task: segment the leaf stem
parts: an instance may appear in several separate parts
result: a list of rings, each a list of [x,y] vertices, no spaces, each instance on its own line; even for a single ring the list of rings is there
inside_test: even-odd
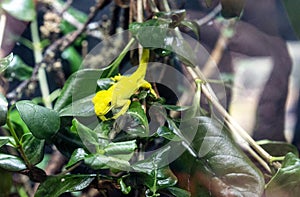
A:
[[[13,137],[16,144],[15,145],[19,151],[27,167],[30,169],[32,166],[24,151],[22,144],[19,139],[16,133],[12,124],[9,116],[10,116],[11,109],[14,108],[15,105],[12,105],[9,109],[7,116],[7,118],[6,122],[10,132],[12,136]]]
[[[107,76],[108,77],[110,77],[113,73],[115,69],[119,66],[121,62],[124,58],[127,53],[132,45],[134,44],[135,40],[136,39],[132,38],[131,39],[125,47],[117,58],[113,61],[111,65],[112,65],[112,66]]]
[[[38,32],[38,28],[37,19],[36,19],[32,21],[30,26],[31,30],[32,37],[33,43],[33,48],[34,54],[35,64],[41,63],[43,59],[42,51],[40,43],[39,33]],[[52,105],[50,97],[50,93],[48,85],[47,78],[44,66],[43,64],[39,69],[38,72],[38,78],[42,95],[43,100],[44,104],[46,107],[51,109],[52,107]]]

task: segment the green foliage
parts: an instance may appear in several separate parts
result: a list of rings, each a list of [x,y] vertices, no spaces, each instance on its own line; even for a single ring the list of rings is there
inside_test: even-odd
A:
[[[265,184],[262,173],[237,145],[225,124],[202,108],[201,87],[206,83],[199,79],[194,79],[195,87],[191,106],[168,105],[164,98],[157,98],[144,89],[137,90],[130,98],[131,102],[127,112],[116,119],[102,120],[95,115],[92,99],[97,91],[106,90],[112,85],[113,79],[109,78],[116,75],[122,62],[128,62],[125,57],[130,49],[139,44],[152,50],[151,61],[156,59],[180,62],[192,69],[198,64],[197,50],[186,41],[177,27],[189,28],[199,39],[199,27],[196,22],[186,20],[186,10],[174,10],[154,13],[153,18],[142,23],[131,23],[129,29],[133,37],[115,60],[102,69],[79,69],[83,59],[76,49],[78,42],[61,52],[61,57],[70,62],[72,75],[66,81],[52,109],[39,105],[36,98],[31,101],[23,100],[10,104],[4,96],[0,93],[0,127],[8,136],[0,136],[0,172],[8,182],[0,183],[0,191],[9,196],[11,188],[12,172],[24,173],[33,181],[41,182],[34,196],[59,196],[66,192],[82,191],[86,188],[93,187],[100,191],[113,189],[121,191],[125,195],[131,196],[137,193],[142,196],[154,197],[163,195],[184,197],[195,196],[262,196]],[[280,167],[267,185],[265,192],[266,196],[296,196],[300,191],[299,184],[300,164],[296,148],[287,143],[263,141],[259,143],[277,162],[286,155]],[[44,171],[36,166],[40,163],[45,163],[45,143],[57,148],[68,160],[64,167],[66,171],[56,175],[46,175]],[[12,54],[0,61],[0,72],[5,71],[5,77],[22,81],[30,78],[33,70],[17,56],[12,60]],[[33,20],[35,16],[34,4],[32,0],[6,1],[1,2],[1,7],[16,18],[27,21]],[[226,17],[235,17],[241,14],[244,4],[244,0],[222,1],[222,14]],[[88,16],[70,7],[66,12],[83,24]],[[60,24],[62,34],[66,34],[77,29],[71,24],[63,19]],[[181,173],[187,175],[188,188],[182,187]],[[155,109],[159,117],[150,113],[150,108]],[[112,113],[118,112],[121,107],[116,105]],[[75,175],[73,170],[79,166],[81,167]],[[212,4],[211,0],[206,0],[208,7]],[[54,1],[60,5],[64,5],[63,1]],[[176,112],[178,116],[171,115],[170,111]],[[160,124],[151,124],[156,120]],[[21,188],[18,193],[25,193]],[[102,187],[104,181],[108,186]],[[81,35],[77,41],[85,37]]]
[[[57,197],[66,192],[70,192],[79,191],[89,186],[90,183],[94,180],[96,176],[92,174],[88,175],[66,175],[54,176],[50,176],[41,184],[40,185],[35,195],[37,197]]]
[[[33,68],[25,64],[21,58],[19,56],[15,55],[13,59],[7,68],[6,73],[5,71],[5,76],[9,79],[16,79],[22,81],[30,78],[32,74]]]
[[[8,68],[10,64],[13,59],[13,55],[11,52],[7,57],[3,58],[0,58],[0,73],[1,73]]]
[[[11,15],[20,20],[25,21],[31,21],[35,19],[36,15],[34,0],[3,0],[0,5],[2,9],[9,13]]]
[[[292,153],[288,153],[285,157],[281,167],[266,186],[266,196],[269,197],[283,197],[281,196],[295,197],[299,195],[300,189],[299,181],[300,177],[300,160],[297,156]]]
[[[0,153],[0,168],[10,171],[20,171],[26,169],[26,166],[23,160],[18,157],[12,155],[4,154]]]
[[[7,113],[8,107],[8,103],[5,97],[0,93],[0,126],[4,125],[6,122]]]
[[[23,135],[21,143],[22,143],[25,155],[26,155],[29,161],[32,165],[35,165],[41,162],[43,158],[44,154],[44,146],[45,142],[44,140],[40,140],[36,138],[30,133],[27,133]]]
[[[58,130],[60,126],[60,121],[58,113],[53,110],[35,104],[29,101],[20,101],[16,103],[16,107],[22,119],[25,123],[33,135],[34,136],[39,139],[48,139],[55,135],[55,134]]]

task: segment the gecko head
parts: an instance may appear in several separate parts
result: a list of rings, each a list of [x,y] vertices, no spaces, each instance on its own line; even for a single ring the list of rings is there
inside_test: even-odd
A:
[[[112,109],[111,100],[112,102],[112,93],[111,89],[107,89],[109,90],[102,90],[96,93],[95,97],[93,97],[92,101],[94,105],[94,110],[97,116],[102,120],[106,120],[108,119],[104,116]]]

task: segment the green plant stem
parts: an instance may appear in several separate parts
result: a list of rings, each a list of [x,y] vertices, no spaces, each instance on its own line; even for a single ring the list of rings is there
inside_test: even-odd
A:
[[[44,66],[43,64],[39,69],[38,72],[38,78],[42,95],[43,100],[44,104],[47,108],[52,108],[52,104],[50,98],[50,93],[48,85],[47,78]],[[42,54],[42,50],[41,48],[39,35],[38,28],[37,19],[36,19],[32,21],[30,26],[31,30],[32,37],[33,43],[33,47],[35,62],[35,64],[41,63],[43,58]]]
[[[107,76],[110,77],[118,66],[119,66],[121,62],[129,50],[132,45],[134,44],[135,40],[136,39],[132,38],[131,39],[125,47],[117,58],[113,61],[111,65],[113,66],[111,67],[110,71]]]
[[[14,106],[15,105],[11,106],[9,110],[7,115],[7,119],[6,122],[10,132],[15,141],[16,144],[15,144],[21,155],[25,163],[28,168],[31,168],[32,166],[24,151],[22,144],[19,139],[16,133],[9,117],[11,110]]]

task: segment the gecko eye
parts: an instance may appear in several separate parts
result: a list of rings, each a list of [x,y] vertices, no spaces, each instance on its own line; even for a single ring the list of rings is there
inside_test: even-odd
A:
[[[109,101],[108,106],[111,106],[111,102],[110,103]]]

